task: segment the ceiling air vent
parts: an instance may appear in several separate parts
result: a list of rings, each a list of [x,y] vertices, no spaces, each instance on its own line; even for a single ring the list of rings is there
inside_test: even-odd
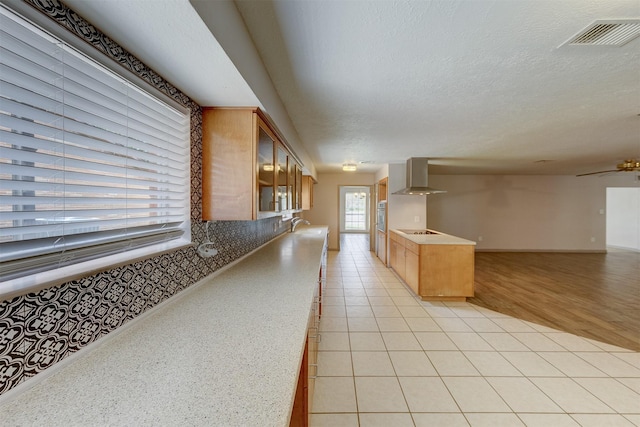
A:
[[[568,45],[576,45],[591,46],[595,45],[606,46],[622,46],[640,35],[640,19],[625,19],[621,20],[597,20],[562,44],[561,46]]]

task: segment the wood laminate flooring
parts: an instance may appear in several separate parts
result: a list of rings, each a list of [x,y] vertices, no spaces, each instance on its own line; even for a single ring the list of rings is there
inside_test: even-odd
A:
[[[604,254],[582,253],[505,253],[477,252],[475,258],[475,298],[469,298],[468,302],[518,318],[578,335],[640,352],[640,253],[614,250]]]

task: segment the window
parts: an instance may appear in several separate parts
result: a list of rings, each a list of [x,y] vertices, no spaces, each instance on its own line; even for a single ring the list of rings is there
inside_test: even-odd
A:
[[[14,281],[23,277],[97,259],[104,264],[119,262],[104,256],[127,253],[124,259],[130,259],[130,250],[148,254],[190,242],[189,219],[189,113],[182,108],[159,99],[5,8],[0,8],[0,183],[0,281]]]

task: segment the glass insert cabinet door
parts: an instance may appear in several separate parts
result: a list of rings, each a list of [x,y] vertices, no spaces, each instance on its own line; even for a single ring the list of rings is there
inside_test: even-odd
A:
[[[291,156],[289,156],[288,161],[288,178],[287,189],[288,203],[288,209],[292,210],[293,209],[297,209],[296,204],[295,184],[296,166],[295,162]]]
[[[277,174],[277,194],[276,207],[278,211],[283,211],[289,209],[289,189],[287,183],[288,175],[288,154],[280,145],[277,150],[278,155]]]
[[[265,212],[276,211],[276,201],[274,189],[275,187],[275,172],[276,168],[275,161],[275,140],[261,127],[259,128],[258,155],[258,203],[260,212]]]
[[[302,171],[299,165],[297,163],[295,166],[295,186],[294,197],[295,201],[294,206],[295,209],[302,209]]]

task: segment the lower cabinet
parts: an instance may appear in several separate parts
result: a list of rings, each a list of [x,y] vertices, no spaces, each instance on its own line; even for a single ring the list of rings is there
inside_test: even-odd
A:
[[[308,371],[307,375],[308,381],[308,394],[307,398],[308,412],[310,413],[312,408],[314,392],[315,380],[317,376],[318,366],[317,360],[318,346],[320,339],[320,332],[319,332],[321,308],[321,283],[320,280],[314,296],[314,300],[310,314],[307,338],[308,356]]]
[[[471,245],[421,245],[420,278],[420,295],[425,299],[447,301],[465,301],[467,297],[474,297],[474,260],[475,248]]]
[[[387,265],[387,247],[386,238],[387,236],[385,232],[378,230],[376,231],[377,239],[376,254],[383,264]]]
[[[391,231],[390,236],[390,265],[396,273],[412,290],[424,300],[457,301],[465,301],[467,297],[474,297],[474,257],[475,249],[473,245],[444,244],[418,244]]]
[[[400,237],[396,237],[396,234],[392,233],[390,240],[390,265],[401,278],[405,279],[405,272],[406,268],[405,263],[405,250],[404,245]]]
[[[290,427],[297,427],[308,426],[308,421],[310,410],[307,404],[308,400],[308,359],[309,355],[308,348],[309,340],[307,340],[304,351],[295,394],[293,407],[290,419]]]
[[[419,254],[408,249],[410,248],[405,248],[405,273],[404,280],[414,292],[418,295],[420,294],[419,285],[420,271],[420,267]]]
[[[312,408],[314,394],[315,382],[317,376],[318,366],[317,358],[318,354],[318,348],[321,338],[319,329],[322,310],[322,292],[325,284],[326,268],[326,246],[323,255],[323,261],[319,273],[318,281],[314,291],[314,295],[308,319],[307,337],[298,379],[297,387],[290,422],[290,427],[309,426],[309,418]]]

